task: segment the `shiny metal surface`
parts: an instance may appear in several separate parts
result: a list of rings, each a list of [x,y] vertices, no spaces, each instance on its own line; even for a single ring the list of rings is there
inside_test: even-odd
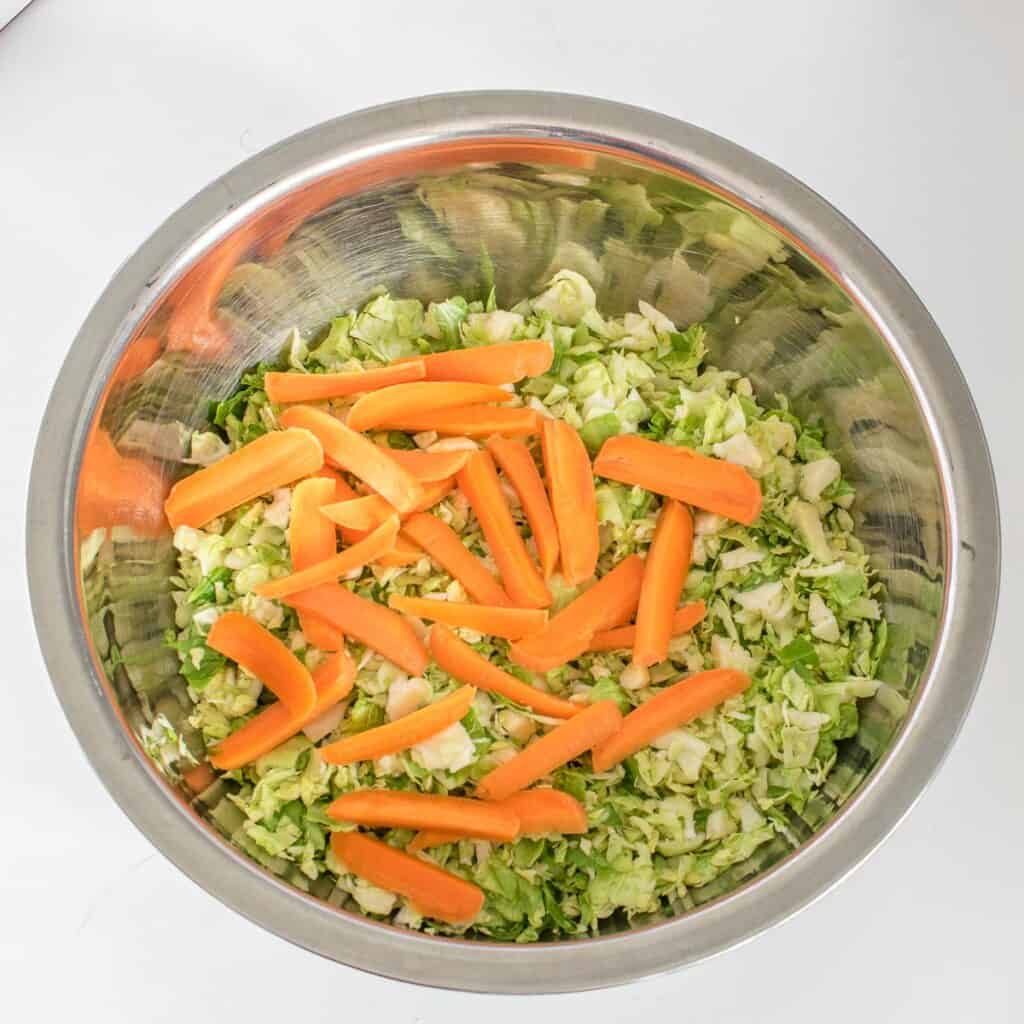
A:
[[[33,607],[47,664],[70,722],[105,784],[132,819],[171,860],[217,897],[263,926],[325,956],[395,978],[457,988],[513,992],[564,991],[613,984],[708,957],[785,918],[835,883],[873,849],[906,813],[949,749],[977,687],[994,620],[999,560],[997,503],[987,449],[968,391],[938,329],[896,270],[829,205],[783,172],[712,134],[646,111],[578,97],[527,92],[436,96],[364,111],[298,135],[234,169],[173,215],[120,270],[84,324],[56,385],[38,443],[30,496],[28,545]],[[616,313],[649,300],[680,323],[709,319],[713,361],[749,375],[762,395],[788,394],[800,412],[817,411],[859,492],[854,518],[889,589],[890,648],[881,673],[902,698],[873,699],[817,801],[779,839],[688,900],[677,917],[582,941],[524,947],[431,938],[384,926],[331,906],[330,886],[302,893],[302,877],[263,870],[227,844],[206,818],[224,794],[217,786],[192,803],[148,758],[139,742],[157,712],[179,724],[189,745],[202,742],[185,724],[188,697],[162,633],[173,621],[168,593],[174,555],[158,514],[165,488],[184,468],[189,430],[204,423],[208,401],[230,393],[246,366],[277,353],[292,326],[310,333],[379,286],[424,299],[496,287],[501,303],[516,302],[562,265],[590,276],[604,308]],[[727,205],[747,211],[738,229],[721,230]],[[107,674],[103,663],[112,639],[126,659]]]

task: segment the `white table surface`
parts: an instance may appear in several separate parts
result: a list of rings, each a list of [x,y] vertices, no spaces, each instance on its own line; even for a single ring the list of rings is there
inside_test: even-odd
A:
[[[340,1020],[358,1006],[389,1022],[518,1021],[525,1012],[542,1019],[633,1020],[648,1014],[719,1022],[1020,1021],[1023,1010],[1011,996],[1011,974],[1019,975],[1024,914],[1021,651],[1022,591],[1021,326],[1024,226],[1021,210],[1024,10],[1018,0],[725,3],[709,0],[662,4],[632,0],[610,21],[594,0],[494,5],[472,2],[200,2],[150,3],[38,0],[0,35],[0,367],[9,432],[0,479],[0,597],[4,638],[3,795],[0,799],[0,983],[5,1019],[56,1020],[58,1012],[91,1021]],[[1005,517],[1005,576],[1000,623],[980,695],[954,753],[909,818],[881,850],[845,883],[789,923],[705,965],[610,992],[524,1000],[445,993],[396,984],[323,961],[262,932],[206,895],[163,860],[117,809],[87,765],[57,705],[33,637],[23,567],[24,499],[31,453],[50,384],[83,317],[120,262],[181,202],[236,162],[291,133],[346,111],[417,93],[484,87],[540,88],[597,94],[655,108],[712,129],[776,161],[825,195],[865,230],[910,279],[945,331],[975,394],[992,446]]]

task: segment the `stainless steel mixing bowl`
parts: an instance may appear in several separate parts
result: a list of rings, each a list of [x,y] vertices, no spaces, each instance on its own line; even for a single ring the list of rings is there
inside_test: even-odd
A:
[[[339,961],[392,977],[454,988],[511,992],[564,991],[608,985],[693,962],[743,941],[816,898],[862,860],[904,816],[949,749],[975,693],[993,626],[999,575],[997,502],[988,451],[967,387],[938,329],[905,281],[868,240],[822,199],[774,166],[704,130],[642,110],[580,97],[531,93],[474,93],[412,100],[343,117],[292,138],[235,168],[175,213],[116,274],[72,345],[42,424],[31,483],[28,548],[33,608],[48,668],[68,718],[103,782],[133,821],[167,857],[217,898],[280,936]],[[222,782],[194,799],[145,753],[155,715],[176,724],[186,744],[201,744],[187,722],[188,696],[162,634],[174,622],[169,592],[175,562],[167,533],[153,515],[165,482],[182,472],[189,430],[204,423],[208,401],[231,392],[245,367],[278,351],[292,326],[309,333],[380,286],[426,299],[495,286],[503,304],[528,295],[561,265],[583,271],[598,285],[602,307],[616,313],[652,301],[680,324],[709,318],[713,361],[750,375],[760,394],[785,393],[801,412],[817,411],[859,492],[854,517],[888,590],[889,644],[880,673],[889,685],[865,707],[859,735],[846,742],[822,795],[775,841],[710,885],[691,891],[671,920],[640,922],[589,940],[525,946],[432,938],[373,922],[344,909],[329,879],[312,884],[280,862],[262,869],[225,841]]]

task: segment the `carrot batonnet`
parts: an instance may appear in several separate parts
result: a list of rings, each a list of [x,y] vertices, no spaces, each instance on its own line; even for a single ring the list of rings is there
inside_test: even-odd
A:
[[[511,809],[503,805],[467,798],[408,791],[384,790],[351,791],[334,800],[327,809],[327,814],[336,820],[374,828],[442,829],[478,838],[505,841],[512,839],[519,833],[519,818]]]
[[[515,608],[402,596],[395,594],[389,598],[389,606],[402,613],[446,624],[453,627],[466,628],[485,635],[496,636],[514,640],[542,630],[547,623],[548,615],[544,610]]]
[[[338,467],[364,481],[402,514],[412,511],[423,497],[422,487],[409,473],[394,461],[386,451],[324,411],[309,406],[297,405],[286,409],[278,419],[284,427],[302,427],[314,434],[320,441],[325,456]]]
[[[255,586],[255,592],[264,598],[277,599],[326,583],[335,582],[341,577],[374,561],[383,554],[391,550],[399,525],[398,516],[392,515],[364,539],[336,554],[301,571]]]
[[[592,652],[632,649],[636,636],[636,625],[628,625],[602,631],[594,634],[587,649]],[[703,619],[706,613],[704,601],[698,601],[676,609],[672,617],[671,634],[674,637],[688,632]]]
[[[594,634],[618,625],[632,616],[638,604],[643,579],[644,561],[637,555],[630,555],[549,620],[548,625],[544,631],[512,644],[509,654],[512,660],[526,668],[540,672],[550,671],[577,657],[588,649]]]
[[[282,702],[275,703],[258,714],[239,729],[217,744],[211,753],[211,762],[220,770],[229,771],[243,766],[270,752],[295,735],[307,724],[337,704],[351,692],[356,672],[355,664],[345,650],[341,649],[327,658],[312,674],[316,695],[314,706],[307,715],[300,717],[293,716]]]
[[[309,672],[284,643],[253,619],[239,612],[227,612],[220,616],[211,628],[207,637],[208,646],[237,663],[263,683],[284,705],[293,716],[301,718],[309,714],[315,705],[316,693],[313,680]]]
[[[743,692],[751,683],[750,677],[745,673],[730,669],[715,669],[693,675],[663,690],[626,716],[620,729],[593,750],[593,767],[596,772],[606,771],[627,757],[642,749],[659,737],[709,711],[726,700]]]
[[[375,760],[386,755],[400,752],[426,740],[461,720],[469,710],[476,692],[473,686],[464,686],[437,701],[387,724],[344,738],[320,748],[320,754],[327,763],[342,765],[367,760]]]
[[[673,632],[674,614],[689,571],[693,541],[693,519],[688,507],[677,501],[668,498],[661,508],[652,542],[646,556],[643,579],[636,618],[636,633],[633,648],[633,662],[643,668],[665,661]]]
[[[426,650],[409,623],[398,614],[382,605],[359,596],[338,583],[328,583],[282,598],[283,603],[301,612],[309,612],[330,625],[376,651],[412,675],[420,676],[428,665]]]
[[[398,449],[386,449],[391,457],[423,484],[433,483],[450,479],[455,476],[465,463],[472,451],[466,449],[447,451],[413,451]]]
[[[182,781],[196,794],[201,793],[216,781],[217,776],[209,762],[203,762],[181,773]]]
[[[347,423],[354,430],[367,431],[400,418],[465,407],[507,402],[512,396],[500,387],[485,384],[418,381],[411,383],[399,384],[376,391],[366,393],[355,402],[348,414]]]
[[[550,342],[539,340],[526,340],[482,346],[432,354],[421,357],[426,371],[426,380],[433,381],[471,382],[494,385],[510,384],[545,373],[553,363],[554,349]]]
[[[762,503],[761,486],[744,468],[726,461],[702,455],[687,448],[673,446],[631,435],[619,435],[606,440],[594,464],[594,471],[599,476],[640,487],[749,525],[760,515]]]
[[[217,462],[183,479],[173,486],[165,504],[165,512],[172,529],[184,524],[198,529],[221,515],[262,495],[315,472],[323,465],[324,452],[316,436],[306,429],[286,429],[265,434]]]
[[[553,771],[603,742],[621,727],[623,720],[617,704],[611,700],[597,702],[530,744],[511,759],[493,770],[481,779],[477,787],[477,795],[488,800],[503,800],[520,790],[524,789]]]
[[[364,371],[317,374],[306,374],[290,372],[268,372],[264,378],[264,388],[271,401],[280,404],[313,402],[348,396],[424,379],[426,371],[421,360],[411,359],[402,363]]]
[[[510,606],[512,602],[499,583],[483,563],[466,548],[458,534],[449,526],[436,517],[425,512],[411,515],[403,525],[400,539],[404,536],[424,551],[437,564],[462,585],[469,595],[482,604],[500,606]]]
[[[489,452],[481,450],[472,454],[457,477],[459,487],[471,505],[486,539],[491,555],[498,567],[505,590],[516,605],[534,608],[547,608],[552,602],[552,597],[540,573],[531,558],[514,520],[499,481],[493,459]]]
[[[600,546],[596,496],[593,471],[586,447],[576,430],[564,420],[544,419],[542,431],[542,451],[554,518],[557,526],[562,576],[571,585],[578,585],[594,575]]]
[[[438,665],[454,678],[485,691],[499,694],[540,714],[558,718],[572,718],[584,711],[581,706],[531,686],[494,665],[455,635],[453,631],[443,624],[437,624],[432,628],[429,640],[430,651]]]
[[[527,446],[519,440],[495,436],[488,440],[487,445],[498,465],[517,494],[530,527],[537,550],[539,561],[545,580],[552,575],[558,563],[559,551],[558,529],[543,481]]]
[[[323,518],[338,527],[349,530],[355,530],[364,533],[377,529],[386,520],[398,514],[394,506],[379,495],[372,494],[323,505],[319,511]]]
[[[401,851],[370,837],[353,832],[332,834],[331,847],[336,858],[353,874],[378,887],[405,897],[424,916],[454,924],[466,924],[472,921],[483,907],[484,893],[479,887],[452,874],[433,864]]]
[[[541,416],[533,409],[517,407],[512,408],[478,405],[410,415],[405,414],[377,426],[412,433],[432,431],[445,435],[476,437],[485,437],[498,433],[510,436],[527,436],[539,433]]]

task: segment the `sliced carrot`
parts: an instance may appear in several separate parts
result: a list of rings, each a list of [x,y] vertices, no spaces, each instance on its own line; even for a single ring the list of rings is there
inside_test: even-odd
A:
[[[347,483],[338,471],[326,465],[311,476],[317,478],[329,479],[334,483],[335,489],[334,494],[329,500],[333,503],[349,500],[358,496],[356,491]]]
[[[705,456],[686,448],[672,446],[631,435],[619,435],[606,440],[594,464],[594,471],[599,476],[642,488],[749,525],[761,514],[762,496],[758,482],[742,467],[726,461]]]
[[[379,495],[373,494],[358,497],[322,506],[320,512],[326,521],[346,529],[366,532],[376,529],[386,520],[396,515],[396,508]]]
[[[524,340],[441,352],[420,357],[425,367],[427,381],[445,381],[474,382],[493,385],[512,384],[526,378],[538,376],[546,372],[553,362],[554,350],[550,342],[539,340]]]
[[[213,464],[181,480],[174,485],[165,504],[167,519],[173,528],[183,525],[199,528],[215,518],[276,488],[282,487],[314,472],[323,464],[324,452],[317,438],[309,431],[302,429],[286,429],[265,434]]]
[[[437,517],[424,513],[411,515],[403,525],[400,537],[404,536],[425,551],[430,558],[463,586],[469,595],[482,604],[507,606],[513,603],[492,574],[464,545],[458,534]]]
[[[659,514],[654,536],[646,557],[644,573],[636,619],[636,636],[633,649],[633,663],[646,668],[665,660],[672,635],[674,613],[689,571],[693,540],[693,518],[685,504],[670,499],[665,501]]]
[[[392,515],[364,539],[336,554],[301,571],[255,586],[255,592],[260,596],[271,599],[280,599],[295,593],[326,583],[334,582],[343,576],[372,562],[391,549],[398,532],[398,516]]]
[[[431,654],[438,665],[454,678],[488,692],[499,694],[538,713],[557,718],[570,718],[584,710],[578,705],[533,687],[494,665],[455,635],[453,631],[443,624],[437,624],[432,628],[429,640]]]
[[[217,775],[208,762],[203,762],[181,773],[182,781],[196,794],[201,793],[217,780]]]
[[[263,683],[295,717],[305,717],[314,708],[316,696],[314,684],[309,672],[284,643],[253,619],[239,612],[226,612],[216,620],[207,637],[208,646],[237,663]]]
[[[594,575],[600,548],[596,496],[592,466],[585,445],[576,430],[564,420],[545,419],[542,431],[542,452],[554,516],[557,525],[562,575],[569,585],[578,585]]]
[[[376,886],[403,896],[423,915],[454,924],[469,924],[477,915],[484,905],[484,893],[479,887],[444,870],[436,865],[407,854],[373,838],[353,832],[333,834],[331,838],[332,853],[353,874]]]
[[[547,623],[548,613],[543,610],[502,607],[460,602],[407,597],[395,594],[389,598],[389,605],[399,612],[456,627],[469,629],[486,635],[514,639],[541,631]]]
[[[471,453],[471,450],[433,451],[387,449],[389,455],[412,475],[423,484],[447,480],[453,477],[460,470]]]
[[[545,672],[556,668],[586,651],[594,634],[628,620],[634,612],[640,597],[644,563],[638,555],[631,555],[550,619],[545,631],[514,643],[510,649],[510,656],[516,663],[534,671]]]
[[[425,371],[422,360],[412,360],[375,369],[351,372],[316,374],[309,374],[290,372],[268,372],[264,378],[264,388],[271,401],[280,404],[320,401],[362,393],[424,379]]]
[[[510,436],[525,436],[539,433],[541,416],[535,410],[527,408],[509,408],[483,405],[424,413],[403,415],[378,426],[413,433],[432,431],[446,435],[474,437],[485,437],[498,433]]]
[[[544,581],[532,560],[520,535],[499,482],[493,459],[489,452],[481,450],[472,454],[457,477],[459,487],[472,507],[487,541],[491,554],[498,566],[504,587],[512,601],[519,606],[542,608],[549,607],[553,600]]]
[[[476,383],[418,382],[399,384],[365,394],[356,401],[349,412],[347,423],[353,430],[366,431],[406,417],[464,407],[506,402],[511,398],[508,392],[497,386]]]
[[[750,677],[745,673],[730,669],[716,669],[696,674],[664,689],[626,716],[620,729],[593,750],[593,767],[596,772],[606,771],[627,757],[650,744],[656,738],[704,714],[726,700],[744,691],[751,683]]]
[[[406,537],[399,533],[394,542],[390,551],[376,560],[382,567],[399,567],[416,563],[426,555],[417,545]]]
[[[634,645],[637,629],[634,624],[598,632],[594,634],[587,649],[594,652],[630,649]],[[671,625],[671,635],[675,637],[688,632],[703,619],[706,613],[706,608],[703,600],[680,607],[673,614]]]
[[[376,651],[412,675],[421,675],[428,663],[426,651],[412,627],[398,614],[382,605],[361,597],[337,583],[328,583],[282,598],[283,602],[301,612],[310,612],[337,629]]]
[[[467,798],[407,791],[383,790],[364,790],[346,793],[336,799],[327,807],[327,814],[334,819],[374,828],[438,828],[478,838],[506,841],[515,837],[519,830],[519,817],[505,806]]]
[[[321,442],[325,456],[337,466],[362,480],[389,502],[402,514],[410,512],[423,497],[421,485],[404,469],[393,460],[386,451],[324,411],[309,406],[297,405],[287,409],[280,415],[280,423],[286,427],[302,427],[313,433]]]
[[[321,756],[329,763],[341,765],[368,760],[373,760],[408,749],[428,739],[462,719],[469,710],[476,692],[472,686],[463,686],[441,699],[390,723],[349,736],[321,748]]]
[[[622,717],[617,705],[613,700],[598,701],[533,742],[508,761],[488,773],[477,785],[477,795],[487,800],[503,800],[540,779],[604,741],[622,726]]]
[[[250,763],[279,746],[298,733],[305,725],[336,705],[350,693],[355,679],[356,665],[343,647],[327,658],[312,674],[316,695],[313,707],[308,714],[298,717],[291,714],[283,703],[279,701],[264,710],[215,746],[210,760],[219,770],[230,771]]]
[[[543,482],[527,446],[521,441],[498,436],[488,439],[487,446],[501,470],[519,497],[533,536],[543,574],[546,580],[552,575],[557,565],[559,553],[559,545],[557,527],[554,516]]]

